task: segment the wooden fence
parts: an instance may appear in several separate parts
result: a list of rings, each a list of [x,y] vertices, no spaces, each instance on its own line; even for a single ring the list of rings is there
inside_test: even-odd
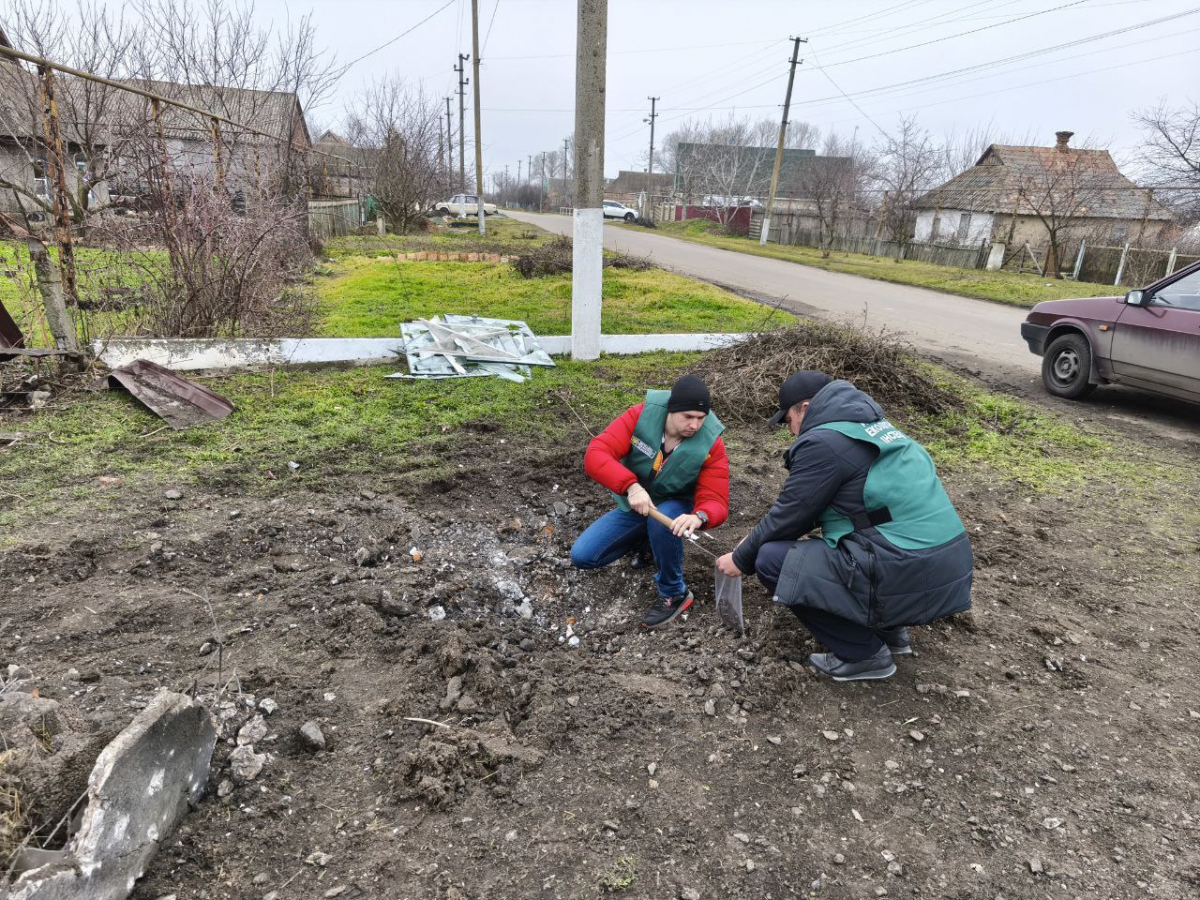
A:
[[[335,237],[348,235],[357,232],[364,222],[362,209],[359,199],[308,202],[308,221],[310,237],[322,241]]]

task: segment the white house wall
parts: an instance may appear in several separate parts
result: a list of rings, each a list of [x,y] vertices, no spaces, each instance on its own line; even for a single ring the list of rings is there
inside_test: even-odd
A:
[[[943,209],[938,214],[937,243],[960,243],[964,245],[976,245],[991,238],[995,214],[983,212],[972,212],[966,236],[960,241],[957,236],[963,210]],[[914,227],[914,241],[923,243],[932,242],[934,210],[923,210],[918,213]]]

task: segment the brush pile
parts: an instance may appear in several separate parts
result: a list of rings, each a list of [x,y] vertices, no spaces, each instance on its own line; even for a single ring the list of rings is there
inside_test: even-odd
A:
[[[875,332],[864,326],[811,321],[789,328],[761,333],[743,342],[706,354],[694,371],[708,384],[722,420],[742,424],[760,424],[777,410],[779,385],[792,373],[803,370],[817,370],[848,381],[877,400],[888,412],[907,410],[936,415],[961,406],[961,400],[920,365],[906,343],[882,331]]]
[[[573,246],[570,238],[559,237],[518,256],[513,265],[517,272],[525,278],[543,277],[568,273],[573,270]],[[615,254],[604,258],[604,267],[643,271],[654,267],[649,259],[625,254]]]

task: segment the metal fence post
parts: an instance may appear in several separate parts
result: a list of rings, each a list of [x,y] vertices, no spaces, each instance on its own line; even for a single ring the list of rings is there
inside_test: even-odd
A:
[[[1114,282],[1114,286],[1119,286],[1120,284],[1130,245],[1127,241],[1123,248],[1118,268]]]
[[[1167,277],[1173,273],[1177,258],[1177,254],[1178,252],[1177,247],[1173,247],[1169,256],[1165,274]]]
[[[1078,281],[1080,274],[1085,254],[1086,246],[1086,239],[1080,241],[1081,242],[1077,257],[1073,271],[1073,280]]]

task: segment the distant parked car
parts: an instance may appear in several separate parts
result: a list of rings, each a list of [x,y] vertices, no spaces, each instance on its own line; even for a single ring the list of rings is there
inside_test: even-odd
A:
[[[1101,297],[1038,302],[1020,328],[1032,352],[1043,357],[1042,376],[1044,385],[1052,395],[1079,400],[1100,384],[1121,383],[1200,403],[1200,263],[1195,263],[1142,289],[1129,291],[1124,297]]]
[[[603,214],[604,218],[611,218],[622,219],[627,222],[632,222],[638,215],[636,211],[617,201],[607,200],[603,200]]]
[[[449,201],[441,201],[434,205],[435,210],[438,214],[457,216],[461,215],[472,216],[478,216],[478,195],[454,195]],[[497,214],[497,208],[494,204],[484,201],[484,214],[489,216]]]

